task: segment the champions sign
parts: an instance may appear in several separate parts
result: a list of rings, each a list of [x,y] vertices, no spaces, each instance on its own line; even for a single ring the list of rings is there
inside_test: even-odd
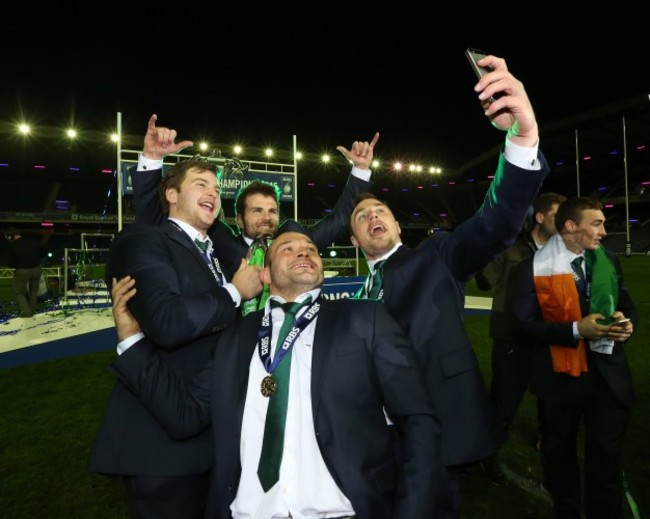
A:
[[[294,202],[295,178],[292,174],[251,171],[242,172],[232,171],[222,172],[221,185],[221,197],[224,199],[234,199],[238,191],[242,189],[255,180],[258,180],[277,185],[281,194],[280,202]],[[132,162],[122,162],[122,191],[124,195],[133,195],[131,174],[137,174],[136,169],[137,165]],[[164,168],[169,167],[165,163]]]

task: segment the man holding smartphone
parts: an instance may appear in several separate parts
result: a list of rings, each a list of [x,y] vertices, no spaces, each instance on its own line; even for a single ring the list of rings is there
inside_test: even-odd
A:
[[[503,59],[488,55],[477,63],[492,70],[480,79],[474,88],[492,126],[507,132],[505,146],[483,204],[475,214],[451,232],[437,231],[412,250],[401,243],[399,223],[388,206],[369,192],[358,199],[350,219],[351,242],[363,251],[371,274],[362,297],[374,297],[383,301],[389,311],[408,332],[431,399],[440,420],[442,433],[442,461],[445,466],[437,486],[438,499],[434,518],[460,518],[460,475],[463,467],[493,455],[498,445],[499,427],[477,359],[464,327],[463,318],[465,284],[478,271],[514,242],[524,222],[529,208],[549,170],[547,163],[539,149],[538,127],[533,109],[522,83],[509,72]],[[490,101],[498,93],[504,94],[500,98]]]
[[[544,418],[541,452],[545,487],[552,496],[556,518],[580,517],[582,506],[581,482],[577,450],[579,425],[583,419],[585,424],[584,477],[584,508],[587,518],[620,518],[623,496],[622,473],[622,448],[630,410],[635,400],[633,384],[624,346],[633,332],[639,315],[624,285],[622,269],[616,256],[603,248],[600,242],[605,235],[605,219],[600,202],[592,198],[570,198],[561,204],[555,217],[557,232],[532,258],[519,264],[514,273],[510,300],[516,335],[520,342],[531,345],[534,357],[531,390],[539,399]]]

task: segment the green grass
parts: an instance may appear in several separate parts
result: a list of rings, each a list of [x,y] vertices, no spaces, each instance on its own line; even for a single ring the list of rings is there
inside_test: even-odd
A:
[[[22,518],[71,518],[116,519],[129,517],[120,480],[89,473],[86,468],[89,452],[114,379],[107,368],[115,353],[108,351],[1,370],[0,393],[2,400],[0,419],[0,515],[3,519]],[[514,484],[504,487],[495,487],[476,469],[469,470],[463,477],[463,519],[520,518],[545,519],[552,516],[549,502],[537,488],[541,477],[539,454],[533,447],[536,436],[536,417],[533,398],[527,395],[500,454],[500,460],[510,474],[515,475],[524,488]],[[650,257],[621,258],[628,288],[640,311],[641,319],[634,336],[627,345],[628,357],[636,383],[638,401],[633,411],[625,443],[625,465],[629,487],[638,505],[641,518],[650,515],[650,469],[646,468],[650,455],[650,424],[647,413],[650,403],[650,353],[645,347],[650,339],[650,283],[646,274],[650,269]],[[468,315],[465,324],[489,384],[491,339],[487,335],[488,315]],[[470,283],[467,289],[468,295],[486,295]],[[633,518],[626,505],[625,519]]]

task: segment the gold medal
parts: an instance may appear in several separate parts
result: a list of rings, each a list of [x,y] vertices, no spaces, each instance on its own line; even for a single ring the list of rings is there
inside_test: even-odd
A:
[[[275,380],[272,375],[268,375],[263,378],[261,385],[261,392],[264,397],[270,397],[275,391],[277,387],[277,384]]]

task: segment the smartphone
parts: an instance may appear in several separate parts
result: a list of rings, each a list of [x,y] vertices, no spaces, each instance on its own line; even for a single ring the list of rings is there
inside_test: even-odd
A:
[[[467,48],[465,54],[469,61],[473,70],[479,79],[484,75],[492,70],[490,67],[482,67],[477,64],[477,62],[484,58],[487,54],[483,51],[478,49],[471,48]]]
[[[484,75],[492,71],[492,67],[483,67],[478,65],[477,62],[484,58],[487,54],[482,50],[471,48],[466,48],[465,54],[469,61],[472,68],[479,79]],[[501,97],[503,94],[502,92],[498,92],[492,96],[489,100],[491,102]]]
[[[611,325],[617,325],[625,323],[631,320],[629,319],[631,318],[627,318],[612,322]]]

